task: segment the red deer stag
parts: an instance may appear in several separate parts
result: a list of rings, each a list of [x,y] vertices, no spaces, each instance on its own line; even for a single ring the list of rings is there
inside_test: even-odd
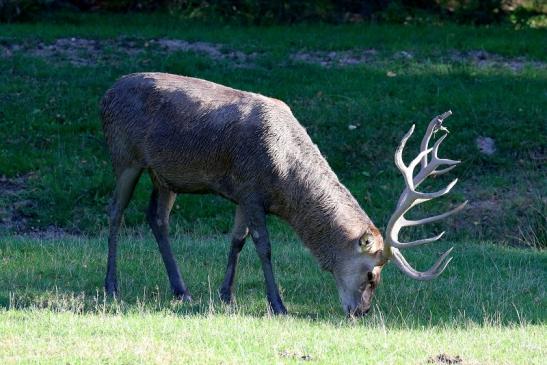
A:
[[[238,258],[249,232],[262,264],[269,304],[274,314],[287,313],[273,275],[270,242],[266,225],[266,214],[273,214],[287,221],[318,260],[321,267],[334,275],[343,309],[350,315],[362,315],[369,310],[373,293],[379,282],[381,269],[391,259],[400,270],[414,279],[429,280],[441,274],[448,264],[450,250],[443,254],[430,270],[418,273],[407,262],[398,249],[433,242],[443,235],[407,243],[398,242],[398,233],[401,228],[435,221],[463,209],[465,202],[448,213],[416,221],[406,220],[403,214],[418,204],[447,194],[457,181],[436,193],[425,193],[415,190],[426,177],[449,172],[458,162],[437,157],[439,146],[446,135],[438,139],[431,149],[428,145],[433,132],[444,129],[440,123],[452,113],[446,113],[433,119],[422,141],[420,154],[407,166],[402,161],[402,151],[414,128],[405,135],[395,155],[395,162],[403,175],[406,186],[388,225],[385,239],[348,190],[342,185],[304,129],[295,118],[287,105],[278,100],[253,93],[240,91],[204,80],[162,73],[137,73],[120,78],[102,99],[102,122],[116,177],[116,186],[109,213],[108,261],[105,288],[110,295],[117,292],[116,265],[117,237],[122,216],[142,171],[147,170],[154,184],[146,217],[157,241],[174,294],[183,301],[192,299],[182,278],[171,249],[168,236],[169,215],[177,193],[214,193],[229,199],[237,205],[227,268],[220,294],[223,301],[230,302]],[[414,169],[420,162],[422,169],[414,176]],[[450,167],[438,170],[442,164]]]

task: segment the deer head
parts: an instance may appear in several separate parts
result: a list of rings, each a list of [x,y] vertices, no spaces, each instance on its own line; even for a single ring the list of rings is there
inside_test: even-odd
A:
[[[405,213],[417,205],[448,194],[457,182],[456,178],[447,187],[436,192],[429,193],[417,191],[417,187],[429,176],[438,176],[446,173],[453,169],[460,161],[438,158],[438,151],[441,144],[447,136],[448,130],[442,126],[442,122],[453,113],[449,111],[434,118],[430,123],[422,140],[419,154],[407,165],[403,161],[402,154],[405,146],[415,129],[414,124],[402,139],[395,153],[395,164],[402,173],[405,183],[405,187],[399,199],[395,210],[388,223],[384,240],[377,232],[366,232],[356,245],[360,251],[360,264],[362,269],[357,271],[360,275],[340,275],[335,273],[342,303],[348,314],[353,315],[361,315],[368,312],[375,289],[378,284],[382,267],[389,261],[393,261],[400,270],[405,274],[416,280],[431,280],[437,277],[445,270],[451,259],[449,255],[453,248],[442,254],[433,266],[425,272],[419,272],[410,265],[399,250],[437,241],[443,236],[443,232],[434,237],[422,239],[410,242],[400,242],[398,236],[401,228],[431,223],[447,217],[463,209],[467,203],[466,201],[448,212],[434,216],[417,220],[409,220],[404,217]],[[434,145],[430,149],[429,144],[433,134],[439,131],[445,132],[442,136],[435,141]],[[421,164],[419,171],[415,174],[415,168]]]

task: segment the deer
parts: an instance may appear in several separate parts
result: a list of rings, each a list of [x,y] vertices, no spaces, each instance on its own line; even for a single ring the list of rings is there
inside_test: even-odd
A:
[[[438,149],[449,131],[441,124],[452,112],[437,116],[431,121],[421,142],[419,154],[407,166],[402,159],[403,150],[415,128],[414,124],[403,137],[395,153],[395,164],[403,175],[405,186],[383,236],[350,192],[339,180],[315,144],[284,102],[260,94],[242,91],[201,79],[164,73],[136,73],[121,77],[104,95],[100,106],[103,130],[112,162],[116,183],[109,209],[108,255],[105,290],[108,295],[116,296],[118,292],[116,271],[118,235],[124,211],[144,170],[150,175],[153,187],[145,217],[156,240],[174,296],[183,301],[192,301],[188,287],[183,280],[172,250],[169,238],[169,217],[177,194],[216,194],[236,204],[235,215],[224,279],[219,290],[220,298],[227,303],[233,302],[233,287],[239,256],[249,235],[252,239],[262,267],[269,310],[275,314],[287,314],[275,279],[271,258],[271,245],[265,217],[273,214],[288,223],[316,259],[321,269],[332,273],[343,309],[348,316],[362,316],[369,311],[374,293],[380,281],[382,268],[391,260],[406,275],[415,280],[431,280],[437,278],[449,264],[452,248],[442,254],[431,268],[424,272],[417,271],[406,261],[400,250],[440,240],[443,234],[410,242],[400,242],[398,236],[402,228],[430,223],[447,217],[463,209],[468,201],[445,213],[418,220],[406,220],[404,214],[417,205],[448,194],[456,183],[457,178],[445,188],[436,192],[421,192],[416,189],[427,177],[445,174],[461,162],[438,157]],[[429,148],[432,136],[439,130],[445,133]]]

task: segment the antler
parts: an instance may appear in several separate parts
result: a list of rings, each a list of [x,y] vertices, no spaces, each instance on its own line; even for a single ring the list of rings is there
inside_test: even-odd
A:
[[[386,232],[385,247],[385,255],[392,260],[402,272],[417,280],[432,280],[441,274],[452,258],[447,258],[453,248],[445,252],[430,269],[424,272],[416,271],[405,259],[399,250],[401,248],[412,247],[436,241],[442,237],[445,231],[436,236],[405,243],[399,241],[398,235],[402,227],[421,225],[433,222],[449,216],[463,209],[467,203],[466,201],[448,212],[419,220],[406,220],[404,214],[416,205],[448,194],[458,180],[453,180],[447,187],[436,192],[430,193],[419,192],[415,189],[429,176],[436,176],[444,174],[453,169],[460,161],[438,158],[438,152],[439,146],[448,134],[448,130],[442,126],[442,122],[453,113],[449,111],[434,118],[430,123],[422,140],[420,153],[412,160],[408,166],[403,162],[402,155],[406,143],[414,131],[414,124],[402,139],[395,153],[395,163],[403,175],[406,187],[401,194],[395,211],[389,221]],[[447,132],[435,142],[433,147],[429,148],[429,143],[433,134],[439,130]],[[415,167],[421,163],[421,170],[414,176]],[[436,170],[442,165],[450,166],[444,169]],[[428,156],[431,152],[431,160],[428,162]]]

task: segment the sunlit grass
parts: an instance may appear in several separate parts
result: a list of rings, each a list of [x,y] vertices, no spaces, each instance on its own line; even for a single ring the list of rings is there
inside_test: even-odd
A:
[[[166,364],[195,363],[204,364],[279,363],[297,363],[308,360],[312,363],[336,363],[353,364],[374,363],[397,364],[423,364],[441,354],[454,358],[458,356],[467,364],[541,364],[545,355],[547,332],[544,326],[530,325],[521,326],[471,325],[457,329],[442,327],[415,329],[395,329],[348,323],[334,324],[293,318],[249,317],[237,315],[208,315],[183,317],[164,313],[129,314],[122,316],[95,314],[78,315],[45,311],[0,312],[0,360],[5,364],[15,364],[39,362],[45,364],[72,363],[145,363]]]
[[[271,316],[267,311],[261,270],[251,243],[244,249],[237,280],[235,306],[226,306],[218,300],[217,289],[223,276],[228,238],[220,234],[202,238],[180,234],[174,238],[175,251],[184,277],[194,297],[193,304],[172,301],[166,276],[155,243],[149,235],[136,234],[122,239],[120,261],[120,296],[116,301],[106,298],[102,289],[106,248],[105,238],[68,238],[44,240],[20,237],[8,237],[0,240],[0,363],[16,363],[38,360],[43,363],[72,362],[127,362],[178,363],[187,361],[205,363],[300,361],[303,355],[323,363],[346,362],[424,363],[429,358],[443,353],[460,356],[470,363],[539,363],[544,355],[547,335],[545,306],[546,254],[501,247],[490,244],[453,243],[455,259],[447,271],[434,283],[419,283],[405,277],[391,265],[387,267],[371,313],[367,318],[348,322],[339,305],[335,287],[330,274],[320,271],[310,254],[290,236],[274,235],[274,260],[278,279],[290,315],[286,318]],[[445,246],[415,250],[407,256],[419,266],[425,266]]]

